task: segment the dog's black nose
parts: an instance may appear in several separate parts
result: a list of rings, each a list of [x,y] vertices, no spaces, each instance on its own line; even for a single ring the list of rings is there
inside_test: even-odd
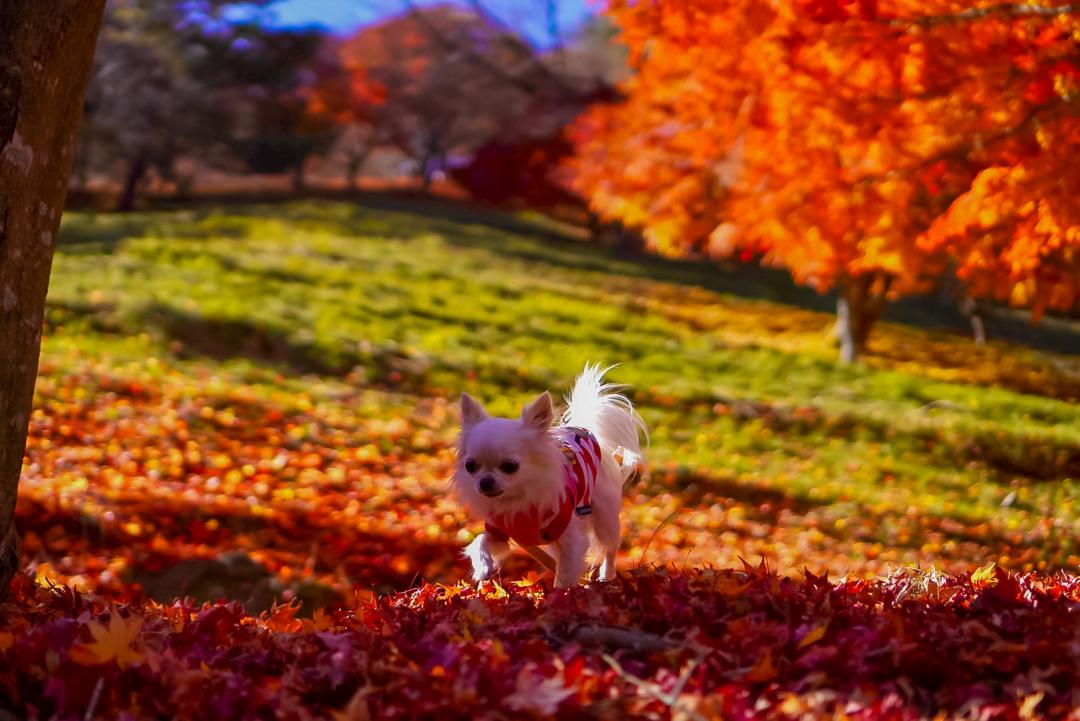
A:
[[[496,489],[496,481],[494,477],[490,476],[484,476],[479,479],[478,484],[479,489],[482,493],[489,494],[493,493]]]

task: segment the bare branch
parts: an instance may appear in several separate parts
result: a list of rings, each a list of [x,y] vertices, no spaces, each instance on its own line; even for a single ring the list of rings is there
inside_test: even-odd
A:
[[[509,73],[467,45],[456,41],[445,33],[418,8],[413,0],[404,0],[405,7],[417,20],[433,40],[447,49],[462,53],[468,60],[498,80],[509,84],[531,95],[536,95],[553,90],[559,95],[571,101],[582,101],[580,94],[571,88],[555,73],[543,63],[534,57],[530,63],[530,70],[544,77],[547,83],[538,83],[528,77]],[[479,16],[510,35],[517,36],[517,33],[500,19],[485,9],[479,0],[470,0],[469,4]]]
[[[889,21],[891,25],[899,26],[916,25],[926,27],[977,20],[997,15],[1022,17],[1022,16],[1050,18],[1080,13],[1080,6],[1071,4],[1058,6],[1021,3],[999,3],[997,4],[971,8],[952,14],[906,18],[894,18]]]
[[[644,680],[625,671],[615,658],[605,653],[602,658],[613,670],[619,677],[635,686],[643,692],[659,701],[673,711],[680,712],[685,717],[699,721],[705,721],[705,717],[690,706],[681,697],[682,692],[691,676],[701,663],[700,657],[690,661],[670,693],[664,691],[658,684]]]
[[[574,639],[582,644],[590,646],[601,646],[609,648],[629,649],[638,652],[666,651],[678,645],[674,640],[665,637],[635,629],[604,626],[581,626],[574,634]]]

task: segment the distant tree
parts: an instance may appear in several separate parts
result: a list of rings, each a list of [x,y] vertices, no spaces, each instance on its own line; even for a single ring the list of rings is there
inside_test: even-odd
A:
[[[358,174],[364,163],[376,149],[391,143],[393,123],[386,115],[386,89],[379,83],[373,82],[361,62],[357,58],[342,57],[340,42],[333,38],[327,44],[313,70],[313,79],[303,92],[307,102],[307,112],[313,117],[336,126],[339,130],[334,150],[345,160],[347,187],[355,189]]]
[[[193,67],[196,77],[213,91],[216,102],[226,109],[228,119],[222,132],[229,146],[247,169],[257,173],[292,172],[295,189],[303,188],[305,162],[312,154],[327,149],[334,139],[333,124],[326,118],[308,111],[307,89],[314,83],[324,38],[321,33],[309,30],[283,30],[269,29],[257,23],[231,24],[227,30],[204,34],[200,59]]]
[[[467,165],[453,170],[451,176],[474,197],[486,202],[507,205],[517,204],[541,210],[572,209],[586,210],[584,199],[570,188],[568,175],[563,167],[574,152],[574,145],[566,131],[570,123],[590,106],[613,101],[616,97],[615,84],[627,76],[625,50],[613,40],[615,32],[611,23],[602,18],[586,25],[581,31],[537,58],[546,71],[534,73],[535,83],[522,117],[478,149]]]
[[[559,132],[550,137],[513,141],[495,140],[479,148],[467,165],[452,171],[451,177],[476,199],[499,205],[521,205],[540,210],[583,205],[581,199],[566,188],[552,173],[573,151],[573,145]]]
[[[176,159],[184,152],[193,153],[197,138],[204,137],[208,128],[221,127],[210,121],[211,107],[206,104],[205,90],[189,77],[177,71],[161,54],[158,48],[141,40],[115,39],[107,30],[96,56],[93,79],[87,99],[87,121],[82,133],[86,153],[94,152],[106,166],[114,164],[119,166],[121,189],[116,208],[126,211],[134,207],[138,187],[149,171],[155,170],[163,177],[172,177]]]
[[[0,21],[0,340],[0,596],[4,593],[19,563],[14,511],[37,372],[46,294],[55,244],[74,155],[76,134],[105,0],[4,0]]]
[[[269,29],[256,22],[227,22],[222,19],[222,9],[238,3],[230,0],[112,0],[108,6],[87,98],[87,116],[82,135],[82,175],[92,170],[120,176],[119,209],[131,209],[142,181],[151,171],[165,179],[176,179],[177,159],[196,158],[201,166],[235,167],[237,161],[251,171],[272,173],[293,172],[295,184],[302,185],[304,162],[311,153],[327,146],[329,129],[305,113],[305,101],[299,89],[306,83],[305,75],[323,40],[315,31],[285,31]]]
[[[220,139],[223,111],[206,85],[196,76],[193,66],[204,53],[205,24],[225,2],[180,2],[176,0],[113,0],[108,4],[87,95],[86,116],[81,133],[80,164],[83,176],[91,170],[119,176],[121,190],[117,205],[121,211],[133,208],[139,186],[151,170],[166,179],[175,178],[176,160],[183,155],[215,156],[210,150]]]
[[[507,124],[522,117],[538,66],[532,49],[518,36],[499,28],[475,13],[449,6],[413,10],[393,19],[361,30],[338,47],[341,65],[363,81],[352,85],[365,95],[375,93],[381,97],[378,114],[373,118],[383,137],[415,161],[416,172],[426,189],[436,168],[445,168],[452,152],[469,153],[506,130]]]

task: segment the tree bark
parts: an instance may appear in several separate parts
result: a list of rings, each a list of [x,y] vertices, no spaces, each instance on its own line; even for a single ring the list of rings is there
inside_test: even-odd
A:
[[[983,307],[979,301],[965,293],[962,297],[960,304],[960,311],[968,318],[971,325],[972,335],[975,344],[981,346],[986,344],[987,336]]]
[[[105,0],[4,0],[0,17],[0,594],[5,590],[18,565],[18,549],[14,523],[14,512],[37,371],[45,302],[53,252],[73,161],[76,133],[83,108],[83,99]]]
[[[646,247],[645,237],[640,229],[636,228],[627,228],[621,221],[614,224],[615,237],[614,250],[618,256],[631,258],[640,256],[644,254]]]
[[[840,345],[840,359],[847,364],[853,362],[865,351],[871,328],[880,316],[884,306],[885,293],[888,289],[888,279],[880,279],[873,275],[868,274],[845,279],[840,283],[837,305],[837,315],[836,332]],[[882,287],[875,291],[875,284],[880,280]]]
[[[432,183],[432,170],[433,154],[425,153],[419,161],[418,167],[421,183],[421,190],[425,193],[429,193]]]
[[[129,165],[123,188],[117,203],[117,212],[128,212],[134,209],[135,201],[139,184],[146,174],[149,168],[149,164],[145,156],[139,155]]]
[[[349,159],[346,174],[347,189],[354,192],[357,188],[357,178],[362,161],[359,157],[354,156]]]

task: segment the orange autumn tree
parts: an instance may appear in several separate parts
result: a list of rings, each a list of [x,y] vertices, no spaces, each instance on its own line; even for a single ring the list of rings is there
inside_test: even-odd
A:
[[[838,292],[838,327],[843,357],[851,361],[863,347],[886,297],[929,289],[952,261],[971,294],[1001,298],[1035,307],[1068,307],[1076,298],[1076,195],[1061,187],[1074,137],[1080,21],[1072,6],[989,4],[935,0],[779,0],[773,4],[744,0],[614,0],[607,11],[620,28],[637,72],[623,87],[626,103],[595,108],[573,128],[578,151],[570,170],[572,184],[601,215],[641,228],[653,249],[671,255],[753,253],[789,269],[798,282]]]
[[[385,118],[386,90],[381,83],[373,80],[358,59],[342,52],[340,43],[333,42],[324,52],[315,65],[310,83],[303,89],[307,113],[319,121],[328,122],[340,129],[336,148],[346,163],[346,184],[349,189],[356,190],[359,171],[374,151],[391,140],[390,127]]]

